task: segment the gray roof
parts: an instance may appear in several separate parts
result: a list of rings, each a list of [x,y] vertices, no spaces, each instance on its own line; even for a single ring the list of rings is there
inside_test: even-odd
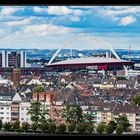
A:
[[[58,62],[56,62],[49,65],[54,65],[69,64],[76,64],[91,63],[111,63],[124,62],[128,62],[130,61],[115,59],[117,58],[113,58],[99,57],[89,57],[85,58],[79,58],[66,60]]]

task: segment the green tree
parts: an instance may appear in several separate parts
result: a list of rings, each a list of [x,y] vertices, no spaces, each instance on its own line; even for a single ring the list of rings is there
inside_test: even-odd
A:
[[[45,91],[45,88],[41,86],[38,86],[33,88],[33,92],[38,92],[36,93],[43,92]]]
[[[40,116],[40,122],[42,123],[46,123],[47,121],[47,124],[50,118],[50,112],[48,108],[46,108],[48,107],[44,105],[43,104],[42,109]]]
[[[107,126],[106,124],[105,130],[107,134],[111,134],[115,131],[114,130],[112,126],[108,124]]]
[[[83,122],[76,125],[76,130],[81,134],[83,134],[86,130],[87,124]]]
[[[76,125],[74,124],[69,124],[68,126],[68,130],[70,133],[74,132],[74,131],[76,127]]]
[[[116,128],[116,133],[119,135],[123,133],[124,129],[122,124],[118,124]]]
[[[92,118],[93,120],[92,114],[88,113],[85,113],[84,116],[84,121],[90,124],[92,124]]]
[[[130,125],[129,121],[126,115],[127,114],[123,114],[118,116],[120,117],[118,118],[117,119],[117,124],[121,124],[123,126],[123,130],[126,132]]]
[[[113,133],[115,131],[116,127],[117,124],[113,121],[111,121],[106,125],[105,130],[107,134],[109,134]]]
[[[86,128],[85,133],[92,134],[93,130],[93,126],[88,124]]]
[[[46,122],[41,122],[41,124],[39,126],[42,131],[42,132],[47,131],[48,131],[49,127],[49,124]]]
[[[25,132],[26,131],[30,128],[30,124],[27,122],[23,122],[22,124],[22,128]]]
[[[45,106],[42,106],[40,102],[32,102],[31,105],[30,110],[29,108],[28,114],[31,114],[31,120],[36,123],[39,124],[39,122],[43,122],[47,121],[46,116],[44,116],[49,114],[48,110],[49,111]]]
[[[39,123],[40,119],[41,111],[41,103],[37,102],[33,102],[32,104],[31,102],[31,107],[28,112],[30,115],[31,113],[31,120],[36,123]]]
[[[20,122],[18,121],[16,121],[12,123],[12,129],[14,130],[18,130],[20,127]]]
[[[62,112],[62,117],[65,118],[68,123],[75,123],[76,124],[83,121],[83,112],[82,108],[78,105],[67,105],[66,107]]]
[[[56,124],[54,123],[50,123],[49,128],[49,132],[53,134],[56,132]]]
[[[124,77],[116,77],[117,80],[126,80],[126,78]]]
[[[2,129],[3,125],[2,120],[0,120],[0,131]]]
[[[136,105],[140,105],[140,95],[136,95],[133,100],[133,101]]]
[[[34,133],[36,131],[39,126],[38,123],[34,122],[36,123],[32,123],[31,127]]]
[[[64,124],[60,124],[57,128],[59,133],[61,134],[65,132],[66,130],[66,125]]]
[[[116,129],[117,125],[115,121],[111,121],[107,124],[113,128],[114,131]]]
[[[10,122],[5,122],[3,125],[3,127],[5,130],[6,131],[11,129],[12,125]]]
[[[96,128],[98,134],[103,134],[105,130],[106,125],[102,122],[97,126],[97,130]]]

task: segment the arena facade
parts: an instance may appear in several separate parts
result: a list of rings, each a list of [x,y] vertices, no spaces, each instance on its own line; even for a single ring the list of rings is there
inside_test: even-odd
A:
[[[133,68],[133,65],[134,63],[130,61],[116,59],[116,58],[97,57],[88,57],[86,58],[81,58],[71,59],[63,61],[53,63],[49,65],[47,65],[47,68],[49,71],[64,72],[87,71],[91,71],[95,72],[102,71],[112,71],[114,72],[118,70],[124,70],[124,66],[128,69]]]

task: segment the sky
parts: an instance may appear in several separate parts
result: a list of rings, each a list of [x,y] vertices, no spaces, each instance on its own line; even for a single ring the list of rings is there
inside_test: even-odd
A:
[[[140,50],[140,6],[0,6],[0,48],[13,48],[18,49],[22,48],[33,49],[31,48],[40,49],[55,49],[63,47],[66,48],[75,48],[80,50],[85,49],[90,49],[105,48],[109,46],[115,49],[127,49],[130,45],[131,49]]]

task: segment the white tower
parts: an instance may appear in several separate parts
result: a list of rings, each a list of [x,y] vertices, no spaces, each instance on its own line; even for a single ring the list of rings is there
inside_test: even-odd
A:
[[[2,67],[8,67],[8,52],[6,51],[2,51]]]
[[[20,67],[26,67],[26,52],[24,51],[20,51]]]

